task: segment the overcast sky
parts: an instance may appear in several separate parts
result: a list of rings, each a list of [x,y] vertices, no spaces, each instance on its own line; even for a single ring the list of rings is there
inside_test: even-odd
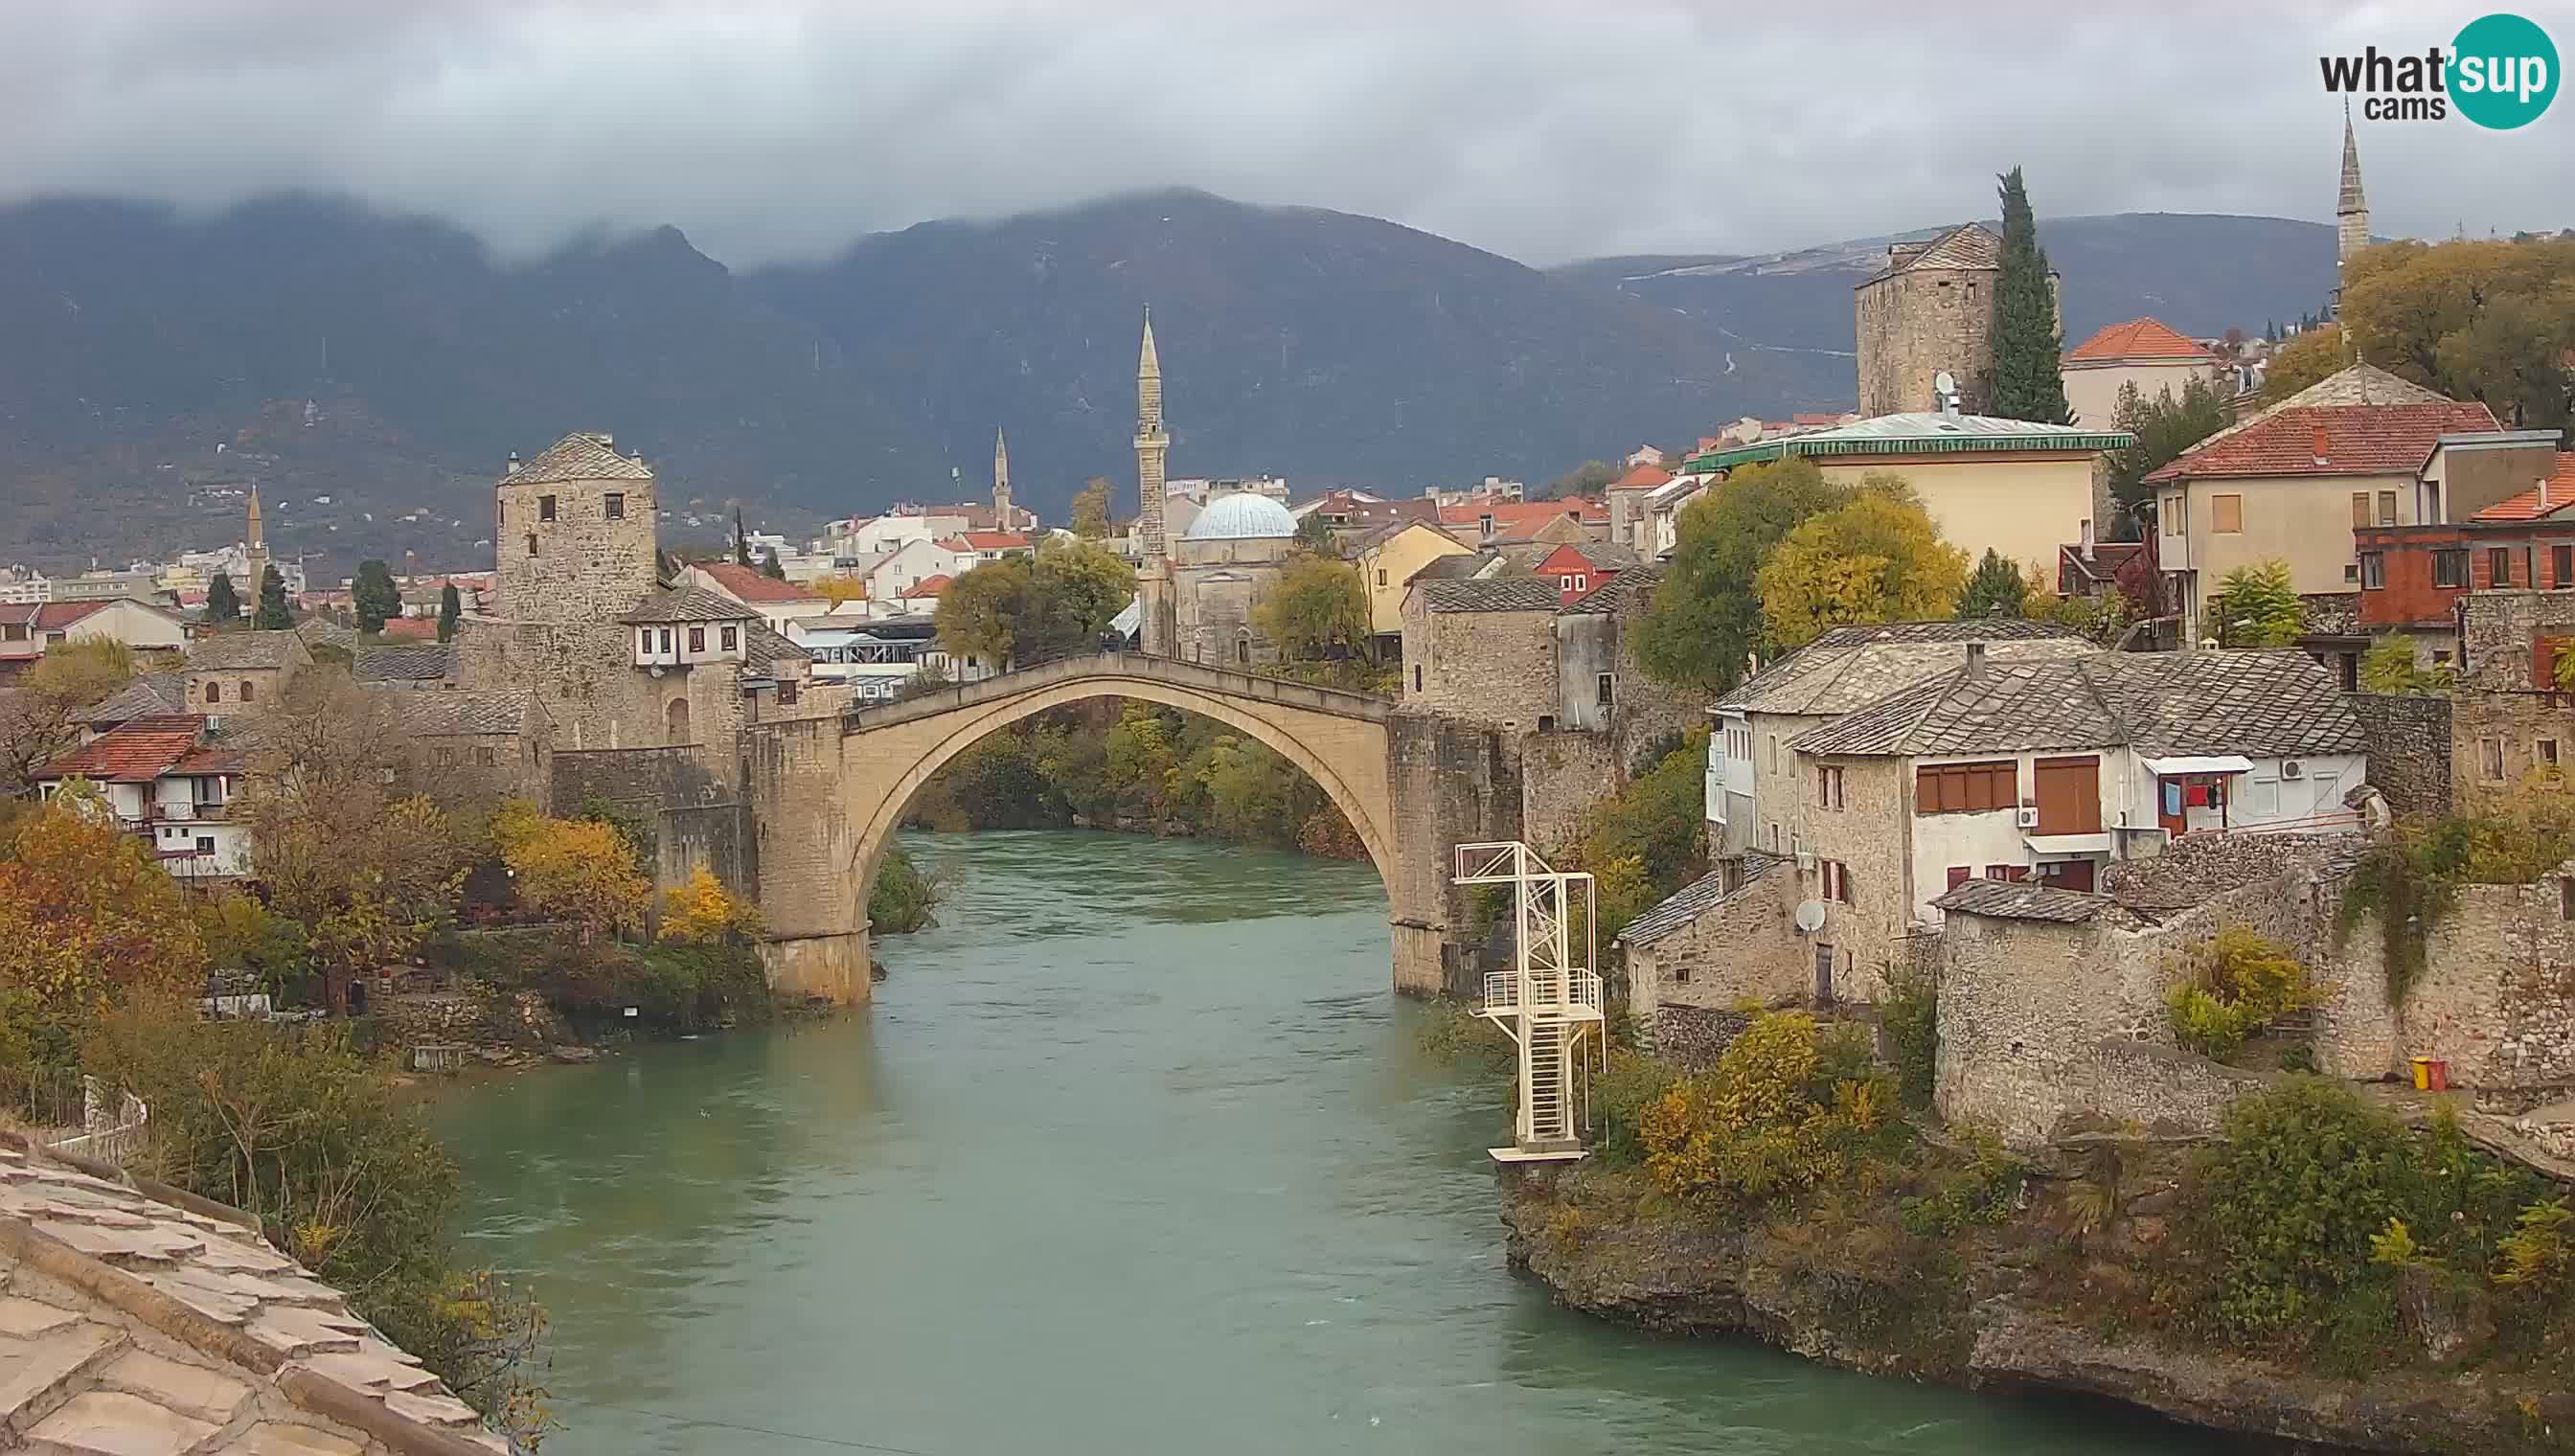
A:
[[[0,202],[60,191],[144,196],[207,209],[280,188],[329,189],[457,221],[513,254],[540,250],[582,227],[676,224],[703,250],[734,266],[831,254],[858,234],[940,217],[1008,214],[1164,184],[1378,215],[1539,264],[1620,251],[1762,252],[1991,214],[1993,172],[2022,163],[2042,216],[2150,209],[2330,219],[2341,115],[2319,86],[2318,52],[2443,44],[2485,5],[2221,5],[1775,4],[1593,0],[998,4],[985,0],[729,0],[725,4],[501,3],[497,0],[0,0]],[[2407,237],[2575,225],[2575,99],[2563,95],[2538,124],[2510,134],[2463,122],[2361,124],[2361,145],[2377,232]],[[2575,60],[2575,0],[2520,6]]]

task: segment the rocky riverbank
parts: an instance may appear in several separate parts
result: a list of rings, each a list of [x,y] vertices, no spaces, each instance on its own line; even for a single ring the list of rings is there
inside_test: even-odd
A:
[[[2407,1297],[2403,1322],[2413,1343],[2361,1378],[2344,1378],[2159,1339],[2138,1311],[2158,1295],[2140,1282],[2165,1237],[2179,1191],[2180,1149],[2127,1143],[2030,1176],[2010,1219],[1928,1239],[1904,1231],[1885,1209],[1811,1210],[1792,1218],[1729,1227],[1660,1206],[1638,1172],[1590,1165],[1502,1175],[1510,1262],[1545,1283],[1564,1306],[1668,1334],[1753,1337],[1807,1357],[1877,1374],[1997,1389],[2047,1389],[2122,1400],[2176,1419],[2250,1438],[2251,1448],[2411,1453],[2575,1451],[2575,1393],[2535,1370],[2481,1362],[2479,1315],[2428,1291]]]

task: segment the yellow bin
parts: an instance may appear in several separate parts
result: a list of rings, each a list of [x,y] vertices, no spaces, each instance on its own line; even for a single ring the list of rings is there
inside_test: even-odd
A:
[[[2432,1059],[2428,1057],[2419,1056],[2410,1058],[2414,1088],[2418,1090],[2429,1090],[2431,1085],[2430,1067]]]

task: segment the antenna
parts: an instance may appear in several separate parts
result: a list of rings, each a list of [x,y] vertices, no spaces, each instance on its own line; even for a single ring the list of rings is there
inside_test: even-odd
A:
[[[1821,901],[1807,900],[1799,903],[1794,912],[1793,923],[1798,933],[1809,935],[1820,929],[1825,921],[1825,909]]]

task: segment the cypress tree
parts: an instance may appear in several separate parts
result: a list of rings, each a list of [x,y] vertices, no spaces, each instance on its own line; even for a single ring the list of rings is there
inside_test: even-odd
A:
[[[218,572],[209,587],[206,603],[206,614],[209,624],[222,624],[237,621],[241,615],[241,604],[236,590],[228,573]]]
[[[458,587],[451,581],[443,587],[437,626],[437,640],[442,643],[451,642],[456,635],[461,617],[461,599]]]
[[[1993,366],[1990,411],[1994,416],[2050,424],[2070,424],[2073,417],[2065,397],[2061,369],[2062,342],[2046,256],[2037,241],[2033,211],[2027,197],[2020,168],[1999,177],[2003,236],[2000,266],[1994,293],[1994,315],[1991,337]]]
[[[766,554],[761,569],[764,576],[771,580],[786,581],[786,574],[776,548],[771,548]]]
[[[370,559],[361,563],[354,579],[352,594],[354,608],[361,631],[370,634],[381,633],[386,622],[401,613],[400,592],[386,563],[379,559]]]
[[[740,508],[736,508],[736,522],[735,560],[738,565],[745,567],[755,566],[750,550]]]
[[[266,569],[260,586],[258,602],[252,626],[259,631],[276,631],[291,630],[294,625],[282,576],[276,566],[272,565]]]

